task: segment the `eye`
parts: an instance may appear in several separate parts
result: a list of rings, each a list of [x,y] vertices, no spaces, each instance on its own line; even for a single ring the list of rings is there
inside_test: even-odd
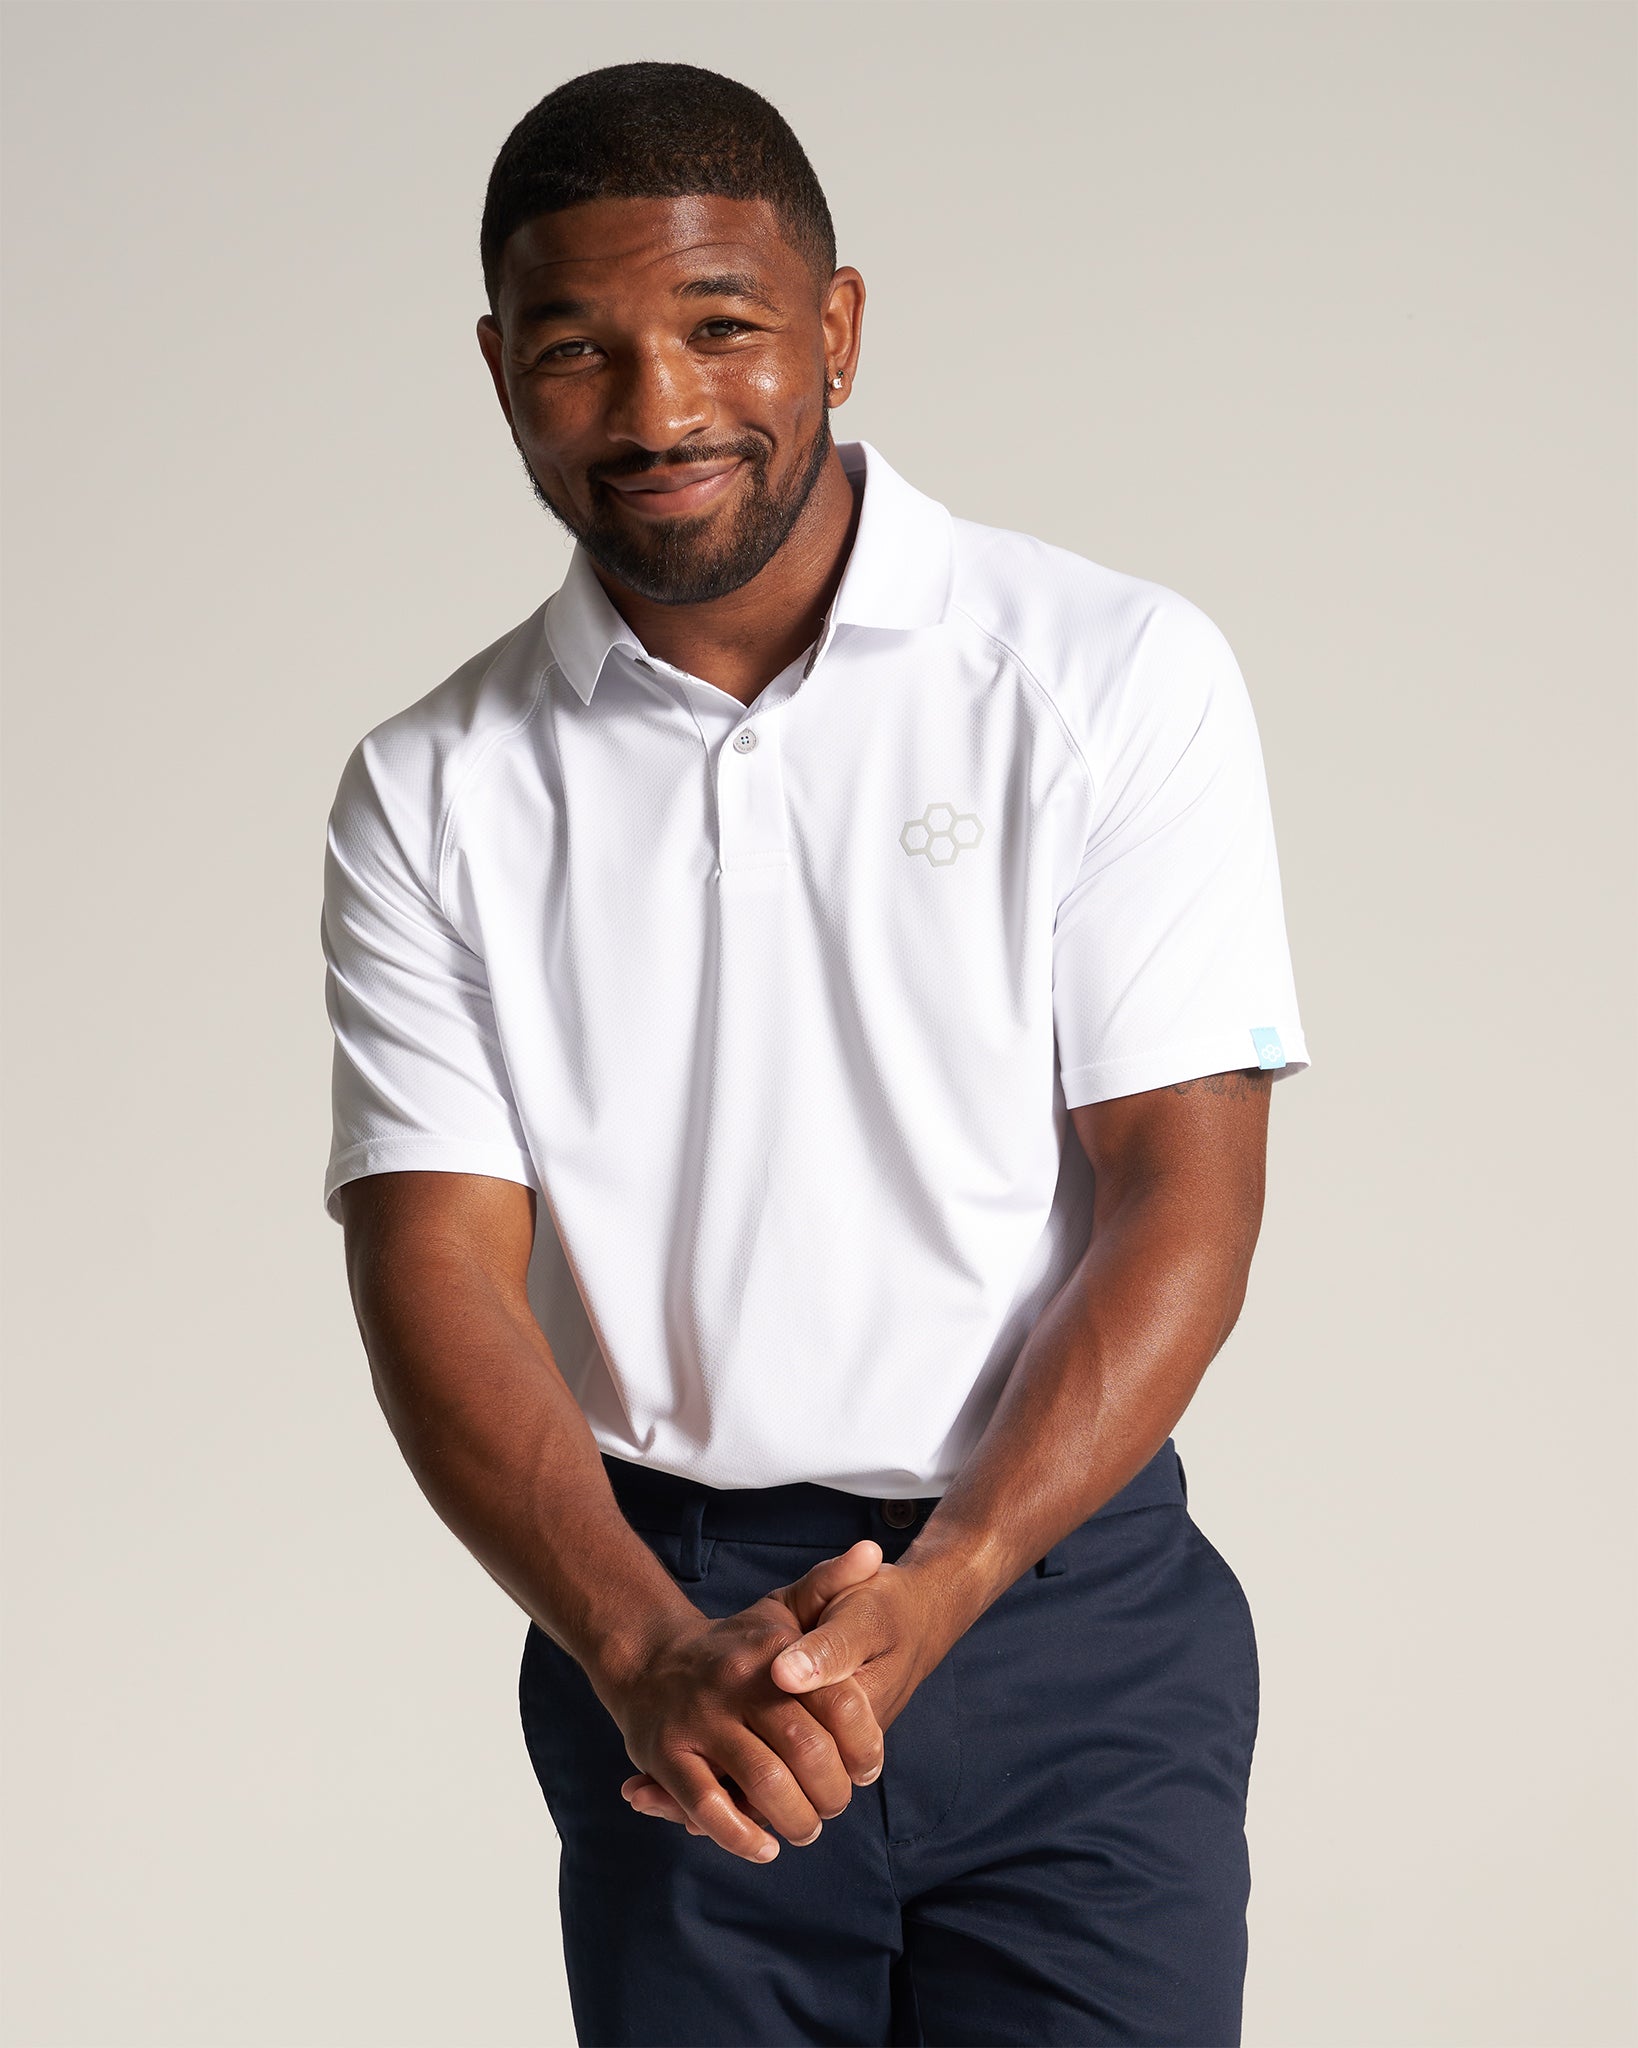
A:
[[[706,327],[713,328],[725,327],[744,331],[750,331],[749,323],[736,320],[728,316],[720,316],[702,324]]]

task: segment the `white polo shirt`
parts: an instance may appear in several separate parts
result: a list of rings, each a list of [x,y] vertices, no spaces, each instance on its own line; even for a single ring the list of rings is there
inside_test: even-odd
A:
[[[328,826],[322,933],[334,1044],[333,1139],[323,1198],[361,1174],[425,1168],[497,1176],[540,1190],[529,1297],[602,1450],[724,1489],[809,1481],[880,1498],[940,1493],[976,1444],[1030,1327],[1086,1248],[1092,1178],[1067,1110],[1227,1069],[1306,1067],[1258,731],[1236,659],[1214,622],[1179,594],[1026,535],[953,517],[860,440],[839,450],[865,491],[854,543],[818,641],[746,705],[643,651],[576,548],[561,589],[520,625],[362,739],[345,766]]]

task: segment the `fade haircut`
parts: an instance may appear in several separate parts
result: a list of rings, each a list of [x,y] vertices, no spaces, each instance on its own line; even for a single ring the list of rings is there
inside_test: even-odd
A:
[[[823,294],[837,267],[832,218],[822,188],[795,134],[776,108],[753,89],[721,74],[687,63],[643,60],[610,65],[578,75],[555,88],[520,120],[505,141],[490,173],[479,236],[483,279],[491,314],[497,313],[501,254],[510,235],[533,218],[595,199],[710,195],[768,203]]]

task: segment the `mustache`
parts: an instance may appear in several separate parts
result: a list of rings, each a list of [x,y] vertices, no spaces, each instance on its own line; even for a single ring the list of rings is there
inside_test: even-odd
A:
[[[604,466],[587,473],[590,482],[617,482],[651,474],[671,467],[690,467],[698,464],[742,460],[758,465],[766,459],[761,447],[727,445],[714,448],[668,451],[662,456],[616,468]]]

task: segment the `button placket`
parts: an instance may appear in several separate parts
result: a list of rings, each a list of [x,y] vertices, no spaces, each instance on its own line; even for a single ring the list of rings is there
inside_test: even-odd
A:
[[[742,725],[718,755],[717,806],[719,829],[718,860],[721,874],[787,866],[790,861],[778,709],[770,706],[753,724]]]

